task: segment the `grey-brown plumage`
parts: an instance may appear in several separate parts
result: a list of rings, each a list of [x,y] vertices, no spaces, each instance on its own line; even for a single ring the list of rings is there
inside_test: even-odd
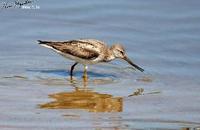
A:
[[[74,67],[79,63],[84,64],[85,66],[85,71],[86,69],[86,65],[89,64],[95,64],[101,62],[108,62],[115,59],[116,58],[120,58],[125,60],[130,64],[136,68],[141,71],[145,71],[143,69],[136,65],[128,59],[127,55],[125,54],[125,50],[122,45],[118,44],[115,44],[110,47],[109,47],[103,42],[98,40],[92,39],[80,39],[78,40],[72,40],[60,42],[58,41],[44,41],[38,40],[40,45],[51,49],[55,51],[60,54],[66,58],[76,61],[76,62],[71,68],[71,75],[72,77]]]
[[[88,43],[84,42],[82,42],[75,40],[70,40],[72,41],[62,42],[58,42],[44,41],[40,41],[40,44],[44,44],[53,48],[62,53],[69,54],[73,56],[74,56],[84,59],[94,59],[98,57],[99,55],[98,51],[93,49],[89,49],[91,48],[86,46],[88,46]]]

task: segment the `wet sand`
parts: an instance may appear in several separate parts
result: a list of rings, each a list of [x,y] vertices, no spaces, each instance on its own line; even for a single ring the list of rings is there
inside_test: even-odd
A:
[[[121,79],[120,76],[125,77],[119,73],[114,77],[111,76],[105,77],[98,76],[89,78],[87,82],[82,79],[81,75],[78,75],[74,81],[70,81],[66,76],[64,71],[60,75],[60,71],[56,71],[49,70],[50,73],[46,73],[47,69],[45,72],[39,72],[31,71],[35,77],[19,76],[1,77],[1,115],[2,123],[1,128],[10,129],[91,129],[131,129],[136,128],[145,129],[149,128],[162,129],[177,129],[198,127],[200,124],[193,118],[198,120],[199,116],[195,114],[195,108],[197,113],[198,111],[191,101],[187,104],[182,100],[187,101],[191,99],[195,93],[193,91],[181,93],[174,95],[173,92],[168,90],[161,85],[162,82],[157,82],[150,76],[148,76],[149,80],[151,77],[151,82],[141,80],[143,76],[138,76],[140,80]],[[187,113],[193,113],[192,115],[188,115]],[[147,74],[145,74],[145,79],[147,78]],[[29,71],[27,75],[31,75]],[[138,74],[135,72],[134,76]],[[50,74],[53,77],[49,77]],[[192,99],[194,101],[198,99]],[[109,74],[113,72],[108,72]]]

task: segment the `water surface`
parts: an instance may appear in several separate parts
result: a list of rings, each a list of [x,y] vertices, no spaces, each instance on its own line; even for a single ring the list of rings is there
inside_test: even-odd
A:
[[[104,130],[125,129],[178,129],[195,128],[200,127],[200,98],[199,94],[200,76],[199,70],[200,62],[200,46],[199,42],[200,26],[200,2],[193,0],[170,0],[166,1],[154,0],[145,1],[137,0],[120,0],[116,1],[112,0],[90,1],[92,0],[78,1],[68,1],[38,0],[31,4],[41,7],[38,9],[21,9],[17,8],[1,9],[0,14],[0,99],[0,129],[38,129],[100,129]],[[77,39],[80,38],[93,38],[101,40],[111,45],[113,43],[122,43],[125,47],[130,58],[137,64],[145,69],[144,73],[136,71],[129,66],[126,62],[118,60],[112,62],[108,64],[101,64],[93,66],[89,66],[89,79],[87,82],[82,80],[83,66],[79,65],[75,71],[75,78],[73,82],[69,80],[69,69],[73,62],[65,59],[50,50],[40,47],[37,43],[37,39],[46,40],[64,40]]]

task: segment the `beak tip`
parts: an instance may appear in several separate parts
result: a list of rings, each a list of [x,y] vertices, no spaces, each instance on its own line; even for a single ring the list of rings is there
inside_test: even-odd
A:
[[[144,69],[141,68],[141,72],[144,72]]]
[[[125,60],[130,64],[140,71],[143,72],[144,72],[144,69],[140,67],[135,64],[130,60],[129,59],[128,57],[126,57],[122,58]]]

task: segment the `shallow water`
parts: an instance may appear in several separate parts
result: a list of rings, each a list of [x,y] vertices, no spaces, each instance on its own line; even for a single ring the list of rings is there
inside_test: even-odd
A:
[[[40,9],[29,9],[9,8],[0,10],[0,107],[0,129],[80,129],[84,130],[93,129],[109,130],[122,129],[190,129],[200,127],[200,97],[199,93],[200,77],[199,69],[200,63],[200,43],[199,45],[200,37],[200,16],[199,1],[175,0],[162,1],[156,0],[143,1],[139,0],[117,0],[119,1],[110,0],[92,1],[88,0],[82,1],[66,1],[62,0],[58,2],[52,0],[44,1],[35,1],[29,5],[37,5]],[[75,79],[70,81],[68,71],[73,62],[65,59],[50,50],[40,47],[37,43],[37,39],[46,40],[62,40],[77,39],[79,38],[93,38],[105,41],[110,45],[113,43],[122,43],[125,47],[130,58],[137,64],[145,69],[144,73],[139,72],[134,70],[125,62],[118,60],[112,62],[108,64],[101,64],[93,66],[89,66],[88,81],[82,80],[83,66],[78,65],[75,71]]]

